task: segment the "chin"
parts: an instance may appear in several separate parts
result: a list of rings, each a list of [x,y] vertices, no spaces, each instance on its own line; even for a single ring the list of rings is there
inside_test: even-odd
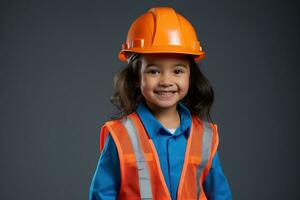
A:
[[[172,102],[162,102],[161,101],[152,103],[153,104],[157,107],[164,108],[170,108],[177,105],[178,101]]]

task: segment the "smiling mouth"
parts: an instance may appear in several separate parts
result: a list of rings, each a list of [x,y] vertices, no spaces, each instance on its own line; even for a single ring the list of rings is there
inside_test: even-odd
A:
[[[154,91],[154,93],[158,95],[163,97],[167,97],[171,96],[175,93],[177,92],[175,91]]]

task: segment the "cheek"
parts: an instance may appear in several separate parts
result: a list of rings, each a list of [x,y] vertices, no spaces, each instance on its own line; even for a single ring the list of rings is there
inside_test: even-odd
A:
[[[152,83],[150,79],[148,78],[146,77],[148,76],[142,76],[141,79],[140,88],[142,92],[145,91],[150,90],[152,87]]]
[[[184,90],[188,90],[190,82],[189,77],[188,75],[186,78],[185,76],[185,78],[181,80],[179,84],[181,89]]]

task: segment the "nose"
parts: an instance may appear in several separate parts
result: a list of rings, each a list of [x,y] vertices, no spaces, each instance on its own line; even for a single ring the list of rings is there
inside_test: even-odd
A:
[[[165,74],[162,74],[159,81],[159,85],[162,86],[166,87],[171,86],[173,85],[171,75],[170,77],[167,73],[163,73]]]

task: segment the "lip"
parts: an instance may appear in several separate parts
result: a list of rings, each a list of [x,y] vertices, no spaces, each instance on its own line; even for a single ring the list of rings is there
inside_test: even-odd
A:
[[[153,92],[157,94],[161,94],[174,93],[178,91],[176,91],[155,91]]]
[[[155,93],[159,93],[168,92],[173,92],[173,93],[178,91],[174,90],[154,90]]]

